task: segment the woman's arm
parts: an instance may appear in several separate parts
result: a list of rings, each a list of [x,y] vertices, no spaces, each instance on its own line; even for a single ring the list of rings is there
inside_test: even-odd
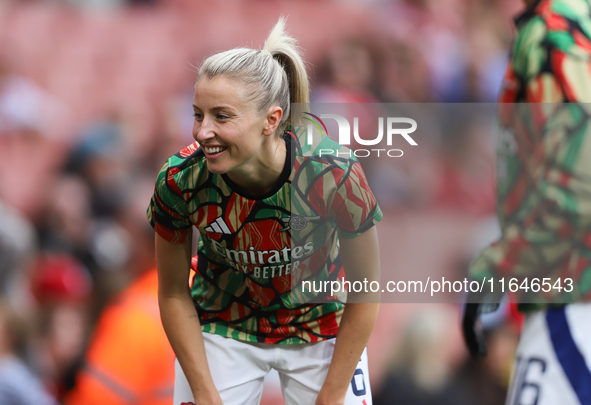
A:
[[[174,244],[167,241],[157,234],[155,243],[159,285],[158,291],[160,312],[163,325],[168,338],[192,390],[196,404],[223,404],[216,389],[211,376],[206,356],[200,322],[190,294],[190,290],[188,282],[191,263],[191,250],[192,246],[191,237],[181,244]]]
[[[350,292],[341,320],[332,359],[326,379],[316,401],[316,405],[344,404],[346,393],[360,358],[366,346],[376,321],[379,307],[379,293],[361,292],[352,297]],[[352,283],[357,280],[362,281],[366,278],[370,282],[374,280],[379,281],[380,268],[377,233],[375,227],[352,239],[340,238],[340,250],[348,281]],[[349,302],[351,297],[355,302]]]

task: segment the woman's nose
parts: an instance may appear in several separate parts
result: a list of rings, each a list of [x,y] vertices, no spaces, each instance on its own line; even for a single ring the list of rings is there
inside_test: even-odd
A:
[[[196,141],[200,143],[209,139],[215,137],[215,133],[211,124],[210,120],[204,118],[200,121],[195,120],[193,128],[193,136]]]

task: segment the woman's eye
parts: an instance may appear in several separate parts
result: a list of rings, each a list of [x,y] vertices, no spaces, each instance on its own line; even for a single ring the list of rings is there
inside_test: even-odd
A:
[[[193,115],[194,118],[198,120],[201,120],[203,117],[204,116],[200,113],[194,112]]]
[[[219,120],[225,120],[229,118],[230,117],[224,114],[219,114],[215,117]]]

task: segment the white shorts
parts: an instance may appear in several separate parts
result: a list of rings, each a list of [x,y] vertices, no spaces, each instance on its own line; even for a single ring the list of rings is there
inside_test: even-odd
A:
[[[535,312],[527,316],[516,354],[511,385],[506,405],[591,405],[591,303],[571,304],[564,307]]]
[[[264,377],[273,369],[278,371],[283,395],[286,405],[314,404],[316,398],[325,379],[334,349],[335,339],[306,344],[278,345],[259,343],[249,343],[208,333],[203,333],[204,341],[209,367],[215,384],[225,405],[258,405],[262,395]],[[364,351],[348,390],[345,405],[372,405],[371,392],[368,375],[366,349]],[[194,402],[193,396],[186,378],[177,360],[175,370],[174,405]]]

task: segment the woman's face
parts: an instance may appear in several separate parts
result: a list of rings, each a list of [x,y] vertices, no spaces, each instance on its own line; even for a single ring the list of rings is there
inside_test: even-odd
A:
[[[200,145],[207,159],[208,170],[214,173],[227,173],[235,171],[248,172],[256,168],[257,163],[262,157],[261,148],[265,140],[264,133],[267,121],[264,115],[258,112],[255,103],[247,99],[246,86],[241,81],[222,75],[210,79],[203,77],[197,84],[194,96],[194,117],[193,136]]]

